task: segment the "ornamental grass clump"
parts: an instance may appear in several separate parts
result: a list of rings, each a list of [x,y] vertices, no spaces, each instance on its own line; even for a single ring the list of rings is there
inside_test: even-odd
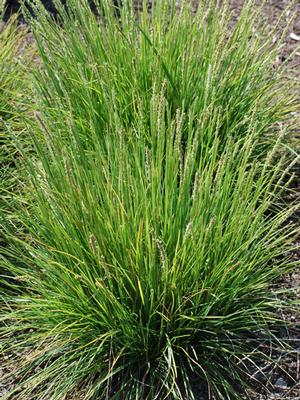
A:
[[[276,313],[278,307],[291,307],[280,290],[269,286],[295,266],[288,256],[297,230],[285,222],[292,211],[280,208],[278,200],[289,178],[282,143],[289,131],[289,126],[279,134],[275,124],[285,119],[296,106],[292,95],[273,82],[261,84],[260,74],[270,72],[271,56],[261,46],[251,53],[257,40],[237,34],[251,30],[250,7],[246,8],[235,33],[226,32],[224,46],[218,43],[228,14],[214,9],[212,2],[199,10],[194,20],[185,7],[179,14],[164,8],[164,1],[154,5],[149,17],[144,11],[138,20],[127,3],[118,13],[104,2],[105,9],[96,21],[86,6],[70,2],[67,15],[62,8],[59,26],[43,14],[32,24],[43,65],[36,77],[37,124],[32,123],[32,140],[35,150],[34,156],[24,155],[30,180],[31,195],[16,211],[23,230],[16,235],[10,224],[2,224],[11,247],[2,250],[1,258],[5,271],[0,278],[3,286],[0,334],[4,373],[3,382],[11,387],[3,399],[114,399],[119,400],[196,399],[210,389],[218,399],[237,399],[253,368],[264,358],[270,360],[273,352],[265,350],[282,344],[276,332],[283,322]],[[173,69],[187,60],[185,73]],[[188,49],[188,37],[195,47]],[[231,69],[241,72],[232,76]],[[249,72],[242,67],[248,62]]]
[[[3,297],[1,339],[2,352],[9,355],[3,365],[8,372],[6,378],[19,382],[6,398],[61,399],[68,395],[72,398],[97,399],[196,399],[199,392],[195,387],[208,384],[218,398],[238,398],[237,386],[245,381],[251,364],[257,363],[264,355],[264,346],[275,339],[276,330],[282,323],[275,314],[277,307],[283,304],[279,289],[270,292],[269,285],[293,267],[287,256],[295,231],[281,226],[290,213],[280,209],[270,218],[264,216],[276,199],[274,188],[281,178],[280,168],[274,169],[271,154],[268,163],[251,162],[256,145],[250,130],[246,141],[228,141],[219,159],[220,141],[216,133],[210,151],[203,152],[201,122],[189,132],[185,149],[181,147],[183,119],[190,120],[178,111],[176,120],[167,127],[163,121],[161,103],[157,109],[155,96],[150,112],[151,130],[143,131],[141,126],[125,134],[121,126],[113,132],[109,129],[100,143],[94,134],[93,145],[89,150],[79,143],[76,130],[69,132],[71,144],[58,146],[54,140],[48,150],[42,146],[37,149],[40,164],[33,166],[34,201],[20,216],[26,226],[27,237],[15,239],[7,234],[13,244],[2,258],[6,269],[15,277],[6,282],[7,292]]]
[[[219,159],[220,141],[216,132],[210,151],[203,152],[201,122],[189,132],[184,150],[182,146],[182,127],[186,117],[188,125],[195,121],[178,111],[176,120],[165,125],[162,118],[166,104],[162,97],[154,97],[150,111],[151,129],[143,132],[141,124],[125,134],[121,125],[112,133],[109,128],[101,142],[94,135],[93,145],[87,153],[85,144],[80,146],[76,131],[70,131],[70,144],[57,147],[52,139],[47,149],[37,144],[38,164],[32,171],[35,200],[22,216],[30,241],[18,238],[2,262],[12,275],[5,300],[1,331],[3,351],[9,354],[7,368],[19,383],[8,398],[22,394],[23,398],[46,398],[59,399],[81,390],[85,399],[197,398],[192,386],[196,376],[207,382],[220,398],[237,397],[235,384],[242,382],[247,372],[247,358],[254,364],[260,355],[259,345],[271,339],[280,321],[273,315],[280,301],[279,293],[269,291],[269,284],[291,268],[287,255],[293,235],[293,230],[281,227],[289,212],[280,210],[270,219],[264,215],[276,198],[273,187],[281,176],[279,168],[273,169],[270,155],[268,163],[250,162],[256,146],[251,129],[246,141],[228,141]]]

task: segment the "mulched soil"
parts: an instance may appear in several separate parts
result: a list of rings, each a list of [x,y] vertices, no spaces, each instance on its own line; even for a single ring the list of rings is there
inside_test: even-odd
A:
[[[260,393],[247,391],[242,398],[252,400],[300,400],[300,302],[294,314],[287,314],[282,310],[278,310],[279,315],[289,324],[289,328],[284,329],[277,334],[282,338],[286,339],[290,347],[284,351],[275,351],[277,362],[271,363],[262,362],[262,364],[252,370],[252,378],[248,379],[253,382],[258,381],[264,384],[264,388],[260,390]],[[297,0],[292,9],[296,14],[295,19],[293,24],[287,33],[285,43],[279,56],[277,62],[278,66],[293,54],[288,63],[288,75],[294,79],[296,85],[300,85],[300,0]],[[270,28],[276,25],[277,20],[282,13],[292,2],[291,0],[267,0],[262,10],[262,17],[268,21]],[[279,281],[276,285],[276,287],[293,289],[293,300],[300,301],[300,267]],[[291,190],[287,197],[287,202],[298,202],[300,205],[300,162],[295,167],[295,179],[292,185]],[[233,13],[234,20],[237,20],[245,0],[229,0]],[[199,382],[194,385],[199,387],[199,396],[197,400],[215,400],[212,395],[205,394]],[[300,261],[300,239],[295,244],[295,249],[290,257],[295,261]],[[278,37],[285,26],[292,12],[286,14],[278,28]],[[295,134],[295,149],[300,155],[300,129]],[[1,385],[1,376],[3,372],[0,366],[0,398],[6,393],[9,388]],[[293,221],[299,225],[300,217],[300,208],[292,217]],[[262,4],[262,0],[256,0],[257,7]],[[199,0],[193,0],[194,4],[198,4]],[[300,112],[299,114],[299,127],[300,125]]]

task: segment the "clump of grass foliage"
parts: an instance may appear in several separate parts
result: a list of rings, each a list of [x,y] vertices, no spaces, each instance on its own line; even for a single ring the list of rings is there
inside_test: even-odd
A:
[[[276,314],[277,307],[285,305],[281,291],[269,288],[275,280],[293,268],[289,253],[296,233],[294,227],[284,224],[291,212],[277,205],[287,174],[285,157],[281,155],[282,141],[290,130],[280,131],[276,127],[289,118],[297,105],[288,84],[282,84],[283,70],[275,71],[271,68],[279,48],[252,32],[258,17],[250,1],[232,33],[229,29],[230,14],[227,7],[213,2],[202,3],[194,17],[185,3],[179,12],[162,1],[155,3],[149,14],[145,10],[137,17],[127,1],[117,14],[104,0],[97,20],[84,2],[69,1],[68,16],[63,9],[61,23],[55,23],[40,10],[38,19],[31,24],[43,65],[36,77],[37,126],[32,133],[36,156],[27,157],[27,170],[31,177],[32,197],[19,207],[19,219],[25,229],[17,233],[3,224],[11,248],[2,250],[2,263],[8,272],[2,275],[1,350],[6,356],[4,381],[14,380],[14,386],[3,399],[68,399],[195,399],[207,385],[219,399],[239,399],[239,385],[244,386],[252,365],[266,356],[265,345],[280,344],[275,332],[283,323]]]

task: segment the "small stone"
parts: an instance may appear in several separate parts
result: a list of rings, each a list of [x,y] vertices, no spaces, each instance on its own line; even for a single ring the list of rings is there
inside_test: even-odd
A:
[[[276,386],[282,389],[286,389],[288,385],[287,384],[287,383],[283,377],[279,377],[276,381],[275,386]]]
[[[300,35],[296,35],[296,34],[292,32],[291,34],[290,32],[290,37],[291,39],[296,41],[300,41]]]

